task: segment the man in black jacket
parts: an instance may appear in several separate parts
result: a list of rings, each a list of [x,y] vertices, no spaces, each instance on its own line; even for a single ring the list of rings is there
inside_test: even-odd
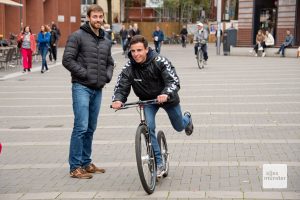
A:
[[[116,109],[120,109],[123,103],[125,103],[132,87],[135,93],[139,98],[141,100],[146,100],[157,99],[159,104],[155,104],[145,105],[145,115],[151,137],[151,141],[156,160],[157,168],[157,176],[161,177],[165,171],[162,161],[160,149],[155,134],[155,116],[159,108],[162,107],[167,113],[174,129],[179,132],[185,129],[186,135],[191,135],[193,131],[193,125],[191,115],[188,111],[182,115],[178,93],[180,86],[179,79],[173,66],[167,59],[159,55],[149,47],[146,39],[140,35],[135,35],[130,42],[129,62],[126,64],[118,78],[114,91],[114,95],[112,99],[112,108]]]
[[[99,112],[102,95],[102,89],[106,83],[109,83],[112,77],[114,62],[111,56],[111,42],[104,38],[104,31],[100,28],[103,23],[104,13],[103,9],[98,5],[91,5],[88,9],[87,14],[88,22],[80,27],[80,29],[69,36],[65,49],[63,57],[63,66],[71,72],[72,80],[72,90],[73,110],[75,118],[73,130],[70,143],[69,163],[70,165],[70,176],[74,178],[92,178],[91,173],[105,173],[104,169],[97,167],[93,164],[91,159],[93,134],[97,126],[97,120]]]

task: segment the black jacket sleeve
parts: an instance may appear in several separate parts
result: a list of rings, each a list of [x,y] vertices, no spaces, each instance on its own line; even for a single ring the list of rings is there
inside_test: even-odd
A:
[[[172,63],[165,58],[159,56],[156,60],[156,62],[158,62],[161,72],[163,80],[164,80],[165,86],[161,93],[164,94],[166,94],[170,96],[174,96],[179,91],[180,87],[180,83],[179,78],[176,73],[174,66],[171,64]]]
[[[128,69],[128,67],[130,67],[128,63],[127,63],[118,77],[117,82],[117,83],[114,90],[114,94],[112,98],[112,101],[120,101],[124,103],[127,101],[127,98],[129,94],[131,89],[131,85],[130,72]]]
[[[62,63],[65,68],[71,72],[72,76],[74,76],[82,80],[85,80],[87,76],[87,72],[86,68],[82,67],[80,62],[77,61],[78,56],[80,48],[80,37],[76,35],[76,32],[69,36],[69,37],[64,51]]]

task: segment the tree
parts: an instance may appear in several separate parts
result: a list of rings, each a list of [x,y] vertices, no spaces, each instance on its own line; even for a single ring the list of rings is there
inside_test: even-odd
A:
[[[184,22],[195,22],[200,20],[201,13],[201,7],[205,12],[207,17],[208,15],[209,17],[210,9],[210,5],[212,0],[164,0],[164,5],[163,9],[175,12],[177,12],[174,10],[178,9],[179,17],[179,21]]]

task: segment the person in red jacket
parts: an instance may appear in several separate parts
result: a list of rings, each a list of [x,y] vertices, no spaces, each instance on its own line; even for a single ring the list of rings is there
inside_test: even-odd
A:
[[[34,35],[33,35],[29,26],[25,26],[23,30],[18,36],[18,44],[20,44],[21,52],[23,60],[23,73],[28,72],[30,72],[30,70],[32,67],[32,54],[36,52],[36,43]]]

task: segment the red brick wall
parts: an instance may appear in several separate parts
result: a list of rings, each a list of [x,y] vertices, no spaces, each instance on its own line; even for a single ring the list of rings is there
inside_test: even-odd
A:
[[[253,1],[255,0],[239,0],[239,9],[238,20],[239,22],[238,26],[237,39],[237,46],[252,46],[252,36],[253,32],[252,27],[253,19],[252,21],[253,11]]]
[[[278,10],[278,14],[277,33],[276,44],[279,45],[284,41],[286,35],[286,31],[288,28],[295,37],[295,31],[296,11],[296,1],[290,1],[280,0],[279,3]]]
[[[17,7],[0,4],[0,34],[4,34],[4,38],[8,38],[10,32],[17,34],[20,32],[20,14],[22,9],[23,25],[30,25],[33,33],[37,34],[40,30],[41,25],[49,24],[50,25],[53,20],[57,24],[60,29],[62,34],[59,46],[64,46],[69,35],[80,27],[80,0],[23,0],[23,7]],[[58,22],[58,15],[64,15],[64,22]],[[70,17],[75,15],[76,19],[76,23],[70,23]],[[19,3],[19,0],[13,0],[15,1]]]

